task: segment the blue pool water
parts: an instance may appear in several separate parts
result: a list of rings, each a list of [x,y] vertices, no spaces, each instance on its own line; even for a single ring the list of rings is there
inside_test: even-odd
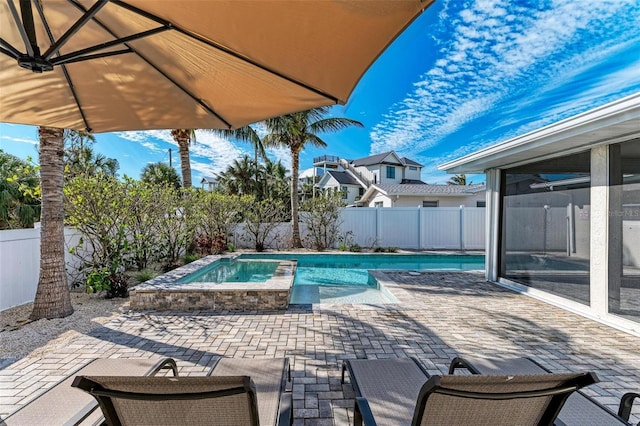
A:
[[[275,272],[279,264],[277,261],[256,261],[252,262],[242,261],[235,261],[228,259],[222,259],[202,268],[178,280],[179,283],[206,282],[220,283],[225,282],[264,282],[271,278]]]
[[[484,255],[416,255],[394,254],[279,254],[242,254],[239,259],[297,260],[297,267],[291,295],[291,303],[393,303],[397,302],[391,293],[381,290],[376,280],[369,274],[368,270],[475,270],[484,269]]]

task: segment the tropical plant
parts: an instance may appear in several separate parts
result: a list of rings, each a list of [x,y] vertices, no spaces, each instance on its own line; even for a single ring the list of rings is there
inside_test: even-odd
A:
[[[317,134],[321,133],[338,131],[350,126],[364,126],[359,122],[351,119],[334,117],[324,118],[330,111],[329,107],[321,107],[272,118],[265,121],[268,133],[263,140],[264,146],[283,146],[289,148],[291,157],[291,179],[290,184],[292,239],[291,243],[294,248],[302,247],[299,230],[298,195],[299,156],[304,147],[309,144],[320,147],[328,146]]]
[[[464,174],[459,174],[451,177],[447,183],[447,184],[452,185],[467,185],[467,184],[471,185],[472,183],[471,181],[467,182],[466,175]]]
[[[32,228],[35,222],[39,220],[41,207],[38,167],[31,164],[29,160],[26,161],[0,150],[0,229]]]
[[[41,235],[39,279],[30,319],[55,318],[65,317],[73,313],[65,268],[64,247],[64,222],[63,193],[64,171],[63,155],[64,149],[64,134],[62,129],[46,127],[39,127],[38,133],[40,142],[39,155],[42,201],[41,228]]]
[[[206,191],[198,191],[194,193],[194,203],[198,207],[193,213],[195,217],[194,220],[197,225],[197,234],[203,244],[206,238],[213,241],[223,235],[225,250],[227,243],[227,236],[232,234],[237,223],[241,222],[243,213],[249,204],[253,202],[254,198],[250,196],[241,196],[241,197]]]
[[[141,181],[156,186],[164,185],[178,189],[181,187],[180,178],[174,168],[167,165],[161,162],[153,163],[148,164],[142,169],[141,176]]]
[[[334,247],[338,241],[339,233],[342,222],[340,219],[340,210],[344,206],[344,202],[340,194],[327,194],[305,201],[302,205],[302,211],[301,218],[307,229],[307,238],[312,246],[319,251]]]
[[[250,126],[245,126],[235,130],[220,129],[222,130],[211,130],[212,133],[228,139],[234,139],[242,142],[246,142],[252,144],[254,149],[254,166],[255,170],[254,177],[256,182],[258,182],[259,166],[258,155],[266,162],[268,160],[263,142],[256,130]]]
[[[172,137],[178,145],[181,164],[181,168],[183,187],[186,188],[192,188],[192,183],[189,149],[190,144],[195,141],[196,138],[195,129],[171,129],[171,135]]]
[[[249,157],[245,155],[240,160],[236,159],[227,168],[227,169],[218,175],[219,190],[224,193],[230,195],[255,195],[257,190],[257,182],[254,178],[254,163]]]
[[[65,179],[69,179],[79,175],[90,176],[97,174],[104,174],[111,177],[116,177],[119,164],[117,160],[94,152],[93,147],[96,141],[94,135],[88,132],[71,130],[64,130],[65,148],[64,157]]]

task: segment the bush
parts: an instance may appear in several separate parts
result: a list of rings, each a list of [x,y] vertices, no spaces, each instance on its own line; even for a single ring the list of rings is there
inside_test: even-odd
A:
[[[197,254],[193,253],[188,253],[184,255],[183,260],[184,264],[188,264],[201,258],[201,256]]]
[[[303,214],[299,215],[307,228],[307,239],[313,248],[319,251],[334,247],[338,241],[339,230],[341,225],[340,216],[340,209],[344,206],[344,202],[340,194],[323,194],[323,195],[307,201],[302,205]]]
[[[152,279],[157,275],[156,273],[150,270],[145,269],[135,274],[134,278],[137,283],[142,283]]]

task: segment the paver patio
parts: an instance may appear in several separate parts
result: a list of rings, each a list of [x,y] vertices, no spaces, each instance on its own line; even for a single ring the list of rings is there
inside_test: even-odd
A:
[[[179,313],[128,312],[109,324],[56,349],[42,358],[28,356],[0,370],[0,419],[15,410],[89,359],[97,357],[147,357],[158,354],[176,359],[182,375],[204,375],[214,357],[289,357],[292,364],[294,400],[294,425],[348,424],[352,422],[353,393],[348,383],[343,386],[340,382],[340,364],[344,358],[382,358],[416,356],[431,374],[445,374],[453,356],[469,354],[529,356],[554,372],[591,370],[599,374],[600,383],[587,389],[589,395],[615,411],[622,392],[640,390],[640,338],[608,327],[580,316],[486,282],[481,273],[443,272],[426,272],[416,277],[403,271],[385,274],[396,286],[391,287],[402,303],[385,307],[358,305],[324,305],[292,307],[285,312],[267,313]],[[640,422],[640,407],[636,407],[631,420]]]

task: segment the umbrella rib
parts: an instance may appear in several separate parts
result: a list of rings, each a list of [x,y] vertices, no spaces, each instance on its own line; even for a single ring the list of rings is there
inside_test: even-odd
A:
[[[339,103],[339,99],[323,91],[313,87],[305,83],[281,73],[242,55],[224,46],[204,38],[177,26],[157,16],[119,0],[111,0],[112,3],[149,19],[170,27],[180,33],[188,37],[196,40],[240,60],[287,81],[323,97],[332,100],[335,104]]]
[[[61,68],[68,85],[70,91],[78,108],[78,112],[79,112],[85,125],[86,131],[91,133],[91,127],[90,127],[86,116],[82,107],[70,76],[65,66],[61,64]],[[54,42],[54,38],[49,25],[44,15],[40,2],[35,2],[38,13],[40,17],[45,30],[50,41],[52,44]]]
[[[31,41],[28,36],[26,29],[20,17],[13,1],[11,0],[7,0],[7,3],[16,24],[16,26],[25,45],[26,50],[28,55],[32,57],[34,56],[34,50]]]
[[[123,44],[129,48],[118,52],[123,53],[131,52],[131,49],[126,44],[127,42],[146,37],[169,30],[169,27],[160,27],[126,37],[92,46],[88,48],[67,54],[59,56],[56,58],[49,61],[55,65],[72,62],[76,62],[87,59],[93,59],[105,56],[113,56],[111,51],[103,54],[91,55],[83,56],[87,54]]]
[[[88,9],[81,18],[77,21],[55,42],[51,41],[53,43],[44,55],[44,59],[50,60],[53,55],[59,53],[60,48],[69,41],[70,38],[95,16],[98,11],[107,4],[108,0],[100,0]]]
[[[10,44],[4,40],[5,39],[0,38],[0,52],[1,52],[16,59],[20,58],[23,54]]]
[[[124,45],[173,84],[180,90],[192,99],[199,105],[212,115],[225,124],[229,128],[233,127],[229,122],[198,98],[168,75],[133,47],[126,43]],[[93,17],[94,22],[100,26],[112,36],[117,38],[116,34],[96,17]],[[85,11],[84,7],[74,0],[67,0],[81,11]],[[155,21],[162,24],[166,27],[171,28],[171,23],[161,21],[158,17]],[[146,16],[146,14],[142,16]]]

